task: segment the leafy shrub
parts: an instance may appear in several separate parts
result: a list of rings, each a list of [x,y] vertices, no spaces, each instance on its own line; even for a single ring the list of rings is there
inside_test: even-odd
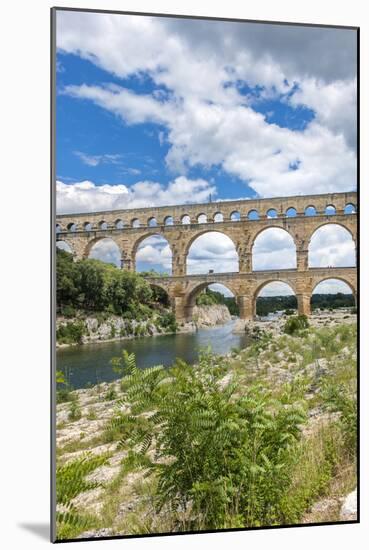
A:
[[[94,409],[90,408],[88,411],[86,418],[89,420],[96,420],[97,418],[96,411]]]
[[[56,332],[57,342],[62,343],[68,344],[71,343],[82,343],[82,338],[85,333],[85,326],[83,321],[77,321],[75,322],[69,322],[64,325],[60,325]]]
[[[80,419],[82,415],[81,409],[77,397],[75,397],[71,400],[69,408],[69,414],[68,416],[70,420],[75,421]]]
[[[114,387],[113,387],[109,389],[105,395],[105,400],[107,401],[111,401],[117,399],[117,393]]]
[[[71,305],[65,305],[62,311],[63,316],[67,318],[72,318],[76,316],[76,308]]]
[[[69,401],[73,398],[71,393],[72,387],[69,380],[70,376],[70,370],[68,367],[65,374],[61,371],[56,371],[56,385],[57,383],[56,399],[57,403],[61,403]]]
[[[291,335],[295,334],[304,329],[308,328],[309,326],[308,320],[306,315],[298,315],[287,320],[283,328],[283,332],[287,334]]]
[[[67,402],[71,400],[71,392],[69,388],[65,387],[58,390],[57,389],[56,396],[56,400],[58,404],[61,403]]]
[[[165,332],[176,332],[178,327],[176,321],[175,316],[172,312],[168,312],[160,315],[158,319],[158,323],[160,327],[164,329]]]
[[[191,510],[190,519],[184,520],[186,529],[209,529],[277,524],[281,519],[280,504],[291,482],[291,467],[295,449],[300,437],[300,426],[305,420],[304,412],[298,403],[277,404],[269,392],[258,385],[251,386],[241,395],[237,395],[238,381],[224,386],[219,382],[225,374],[212,355],[203,354],[196,369],[183,363],[167,371],[162,366],[141,370],[136,367],[133,355],[126,354],[124,360],[124,376],[121,381],[125,394],[123,402],[130,405],[130,413],[120,412],[113,421],[111,428],[122,433],[121,445],[131,448],[124,464],[127,469],[143,468],[155,475],[158,481],[154,500],[157,508],[184,512]]]
[[[351,456],[355,456],[356,452],[357,438],[357,389],[354,375],[352,380],[346,381],[337,380],[333,377],[323,386],[323,396],[325,400],[325,405],[328,410],[340,413],[339,420],[345,440],[347,450]]]

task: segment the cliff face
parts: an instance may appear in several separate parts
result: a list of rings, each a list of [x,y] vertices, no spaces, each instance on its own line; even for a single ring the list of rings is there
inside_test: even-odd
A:
[[[221,304],[214,304],[216,305],[202,306],[195,306],[193,312],[193,319],[197,327],[201,328],[204,327],[209,327],[217,325],[224,324],[230,321],[231,317],[230,313],[228,309],[225,305]]]

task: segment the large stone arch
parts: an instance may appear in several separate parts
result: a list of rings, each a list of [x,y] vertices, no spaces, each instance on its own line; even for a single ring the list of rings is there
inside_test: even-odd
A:
[[[81,255],[82,259],[93,258],[98,259],[104,262],[112,263],[118,267],[122,268],[123,258],[122,248],[119,242],[110,235],[102,235],[89,240],[83,247],[83,251]],[[99,246],[96,248],[100,248],[100,255],[99,253],[95,256],[94,248],[104,242],[105,240],[108,245],[107,249],[102,248],[102,250]],[[112,247],[111,245],[115,245]]]
[[[228,237],[232,241],[237,251],[237,242],[234,235],[232,231],[229,231],[217,228],[217,225],[209,224],[207,228],[195,232],[195,233],[191,232],[191,236],[187,239],[184,245],[184,254],[187,256],[191,247],[195,240],[207,233],[213,233],[213,232],[222,234]]]
[[[257,243],[257,239],[267,232],[274,230],[283,231],[290,239],[291,244],[293,243],[294,248],[295,262],[295,266],[289,266],[291,265],[283,266],[274,266],[270,268],[275,270],[280,269],[293,269],[297,268],[298,263],[298,259],[297,255],[298,253],[298,249],[297,236],[290,231],[286,228],[282,226],[272,224],[274,225],[263,227],[256,232],[251,241],[250,258],[250,271],[263,271],[263,269],[257,268],[255,270],[255,246]]]
[[[220,284],[224,286],[230,290],[233,294],[237,301],[238,295],[238,287],[231,282],[226,281],[226,283],[222,281],[218,281],[216,277],[214,279],[208,280],[205,282],[200,282],[191,286],[187,291],[183,297],[183,311],[185,320],[188,322],[192,320],[193,310],[196,302],[196,298],[200,292],[209,286],[213,284]]]
[[[115,243],[120,252],[121,258],[122,256],[122,252],[120,244],[110,235],[101,235],[103,236],[98,236],[93,238],[93,239],[88,240],[88,241],[84,248],[83,254],[83,258],[85,259],[89,258],[89,256],[94,246],[98,243],[104,240],[109,240]]]
[[[274,278],[267,279],[263,281],[254,287],[251,291],[251,295],[250,297],[251,301],[251,305],[252,317],[256,317],[256,306],[257,298],[260,293],[263,289],[263,288],[272,283],[278,282],[285,284],[290,287],[297,299],[298,293],[297,285],[295,281],[290,279],[280,278],[272,277]]]
[[[168,234],[160,229],[160,227],[153,227],[153,231],[143,233],[143,234],[138,236],[131,245],[130,252],[132,263],[132,269],[136,271],[137,263],[137,254],[139,250],[140,245],[146,240],[155,237],[159,237],[167,242],[171,252],[172,258],[171,262],[172,264],[172,275],[174,272],[173,266],[174,256],[173,249],[173,245]]]
[[[328,275],[328,274],[323,276],[317,277],[313,277],[311,283],[311,290],[310,294],[312,295],[316,287],[321,283],[328,280],[338,280],[343,282],[347,284],[351,290],[354,297],[355,303],[357,302],[357,281],[356,277],[348,277],[344,275],[338,275],[334,274]]]
[[[260,228],[253,232],[250,241],[250,245],[251,251],[254,246],[255,241],[260,234],[267,230],[272,229],[279,229],[283,230],[290,235],[294,242],[297,249],[296,236],[291,229],[287,228],[285,225],[285,220],[277,218],[275,219],[271,218],[269,219],[273,219],[273,223],[262,223]],[[279,224],[278,222],[279,219]]]
[[[234,235],[232,231],[228,232],[229,231],[220,230],[213,226],[211,226],[204,230],[197,232],[188,239],[185,244],[183,256],[182,256],[185,268],[185,271],[188,275],[188,261],[191,248],[199,238],[203,237],[206,235],[217,234],[225,236],[232,243],[235,253],[237,257],[237,269],[231,272],[239,272],[239,267],[240,259],[239,244]],[[219,254],[219,259],[221,257]]]
[[[355,243],[356,241],[356,237],[357,233],[356,228],[356,224],[357,223],[353,224],[348,221],[348,224],[343,221],[334,219],[335,217],[334,215],[330,220],[326,219],[323,221],[318,221],[312,225],[306,233],[308,243],[310,242],[313,235],[321,228],[325,226],[333,225],[337,225],[348,231],[352,238]]]
[[[58,244],[59,243],[63,243],[67,245],[70,249],[70,252],[74,257],[75,255],[75,250],[73,246],[73,244],[71,240],[66,238],[60,238],[62,239],[57,239],[56,243],[56,247],[61,250],[66,250],[68,253],[69,251],[67,250],[63,247],[59,247]]]
[[[173,310],[174,308],[173,297],[171,294],[170,290],[167,285],[163,284],[159,284],[161,283],[157,281],[154,282],[148,281],[147,282],[151,288],[155,289],[156,288],[162,291],[167,295],[168,299],[168,303]]]
[[[313,230],[311,230],[307,240],[307,268],[318,267],[317,265],[314,265],[312,246],[312,242],[314,237],[322,228],[336,226],[344,231],[351,238],[353,247],[352,252],[354,253],[355,259],[353,265],[357,265],[357,237],[356,232],[350,228],[350,224],[346,224],[342,222],[333,220],[335,221],[330,222],[326,221],[319,223],[315,225]],[[345,263],[340,265],[330,266],[320,266],[323,267],[344,267]],[[355,228],[356,231],[356,225]]]

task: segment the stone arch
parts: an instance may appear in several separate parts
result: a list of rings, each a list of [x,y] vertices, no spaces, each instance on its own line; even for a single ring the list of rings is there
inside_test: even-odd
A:
[[[247,217],[250,220],[259,220],[260,218],[258,210],[254,209],[252,209],[248,212]]]
[[[196,303],[196,298],[200,292],[208,287],[213,284],[220,284],[228,289],[234,296],[237,301],[238,293],[237,289],[232,282],[227,282],[225,285],[223,281],[219,281],[215,278],[210,280],[193,285],[187,293],[183,298],[183,303],[184,317],[186,322],[192,321],[193,309]]]
[[[169,215],[164,218],[164,224],[165,226],[174,225],[174,223],[173,216]]]
[[[296,208],[292,207],[289,207],[286,211],[286,217],[295,217],[297,216],[297,212]]]
[[[276,209],[275,208],[271,208],[267,210],[266,215],[268,219],[273,219],[278,218],[278,213]]]
[[[216,223],[222,222],[224,221],[224,217],[222,213],[218,211],[214,214],[213,219],[213,221]]]
[[[55,233],[58,234],[62,232],[62,228],[60,224],[57,223],[55,227]]]
[[[104,220],[103,220],[99,222],[98,226],[100,230],[107,230],[108,228],[108,223]]]
[[[61,250],[65,250],[65,251],[70,253],[74,255],[75,253],[74,249],[72,245],[68,240],[64,239],[59,239],[61,240],[57,240],[56,245],[57,248]]]
[[[240,221],[241,219],[241,215],[239,211],[233,211],[230,215],[230,220],[233,221]]]
[[[140,227],[140,222],[138,218],[133,218],[131,221],[131,227],[136,228]]]
[[[84,231],[89,232],[93,230],[93,226],[92,223],[87,221],[87,222],[84,223],[83,226]]]
[[[184,259],[186,263],[186,271],[188,274],[188,262],[191,248],[197,240],[207,234],[212,234],[210,235],[216,234],[224,236],[232,243],[236,257],[233,258],[233,260],[236,260],[238,265],[236,270],[231,272],[237,272],[239,269],[239,256],[237,250],[237,246],[233,238],[226,232],[208,228],[201,231],[196,232],[187,242],[184,254]],[[229,262],[231,266],[231,262],[232,258],[230,253],[228,258],[223,258],[225,262]],[[207,273],[204,271],[201,273]],[[225,245],[226,249],[228,247]]]
[[[313,236],[321,227],[331,225],[336,225],[341,227],[347,231],[351,236],[353,240],[355,240],[355,236],[349,224],[347,224],[344,222],[339,221],[335,219],[333,219],[330,221],[326,220],[319,222],[316,223],[311,231],[310,235],[308,235],[310,241]]]
[[[67,226],[68,233],[69,232],[76,232],[78,228],[77,224],[74,222],[70,222]]]
[[[261,267],[256,267],[257,265],[261,265],[261,261],[256,256],[257,253],[264,254],[263,250],[259,251],[256,249],[258,248],[257,241],[261,237],[263,233],[268,232],[270,233],[271,230],[277,231],[278,229],[278,234],[282,235],[282,231],[289,237],[285,239],[285,245],[287,245],[287,239],[290,245],[293,245],[293,253],[294,257],[289,259],[286,265],[281,265],[273,267],[268,267],[265,269],[295,269],[297,265],[297,248],[294,236],[284,227],[277,225],[272,225],[267,227],[263,227],[254,234],[251,246],[252,270],[257,272],[264,269]],[[277,248],[269,253],[270,266],[274,265],[272,255],[279,250]],[[277,241],[282,239],[276,239]]]
[[[200,213],[197,217],[197,222],[200,224],[206,223],[208,222],[207,217],[207,216],[204,212]]]
[[[191,224],[191,219],[189,215],[188,214],[185,214],[181,217],[181,221],[182,225],[187,225]]]
[[[326,206],[325,211],[325,215],[336,215],[336,207],[334,205],[330,204]]]
[[[87,259],[88,258],[89,258],[93,248],[100,242],[105,240],[106,241],[112,241],[116,246],[119,250],[121,255],[121,251],[118,243],[117,243],[113,237],[109,236],[100,236],[92,239],[88,241],[87,245],[85,247],[83,254],[83,258]]]
[[[351,289],[352,293],[356,300],[357,286],[357,285],[350,280],[350,278],[346,277],[343,275],[339,275],[333,274],[335,275],[327,275],[319,277],[315,277],[313,280],[311,291],[311,296],[314,292],[314,291],[319,284],[326,281],[331,280],[336,280],[340,281],[344,283]]]
[[[355,214],[356,212],[356,208],[355,204],[351,203],[347,203],[345,206],[344,210],[344,214]]]
[[[333,220],[332,222],[320,223],[315,226],[309,237],[308,243],[308,267],[350,267],[356,265],[355,239],[352,230],[346,224]],[[334,243],[334,236],[330,244],[329,242],[326,248],[324,248],[324,234],[321,230],[326,227],[339,228],[338,236],[340,232],[342,236],[342,240]],[[319,237],[319,232],[322,236],[323,242],[316,246],[316,251],[314,244]],[[348,264],[346,259],[340,260],[340,253],[341,255],[341,259],[344,252],[351,261]],[[338,260],[332,262],[332,256],[335,252],[335,247],[337,251]],[[327,261],[323,261],[324,250],[327,258],[328,254],[330,257]],[[351,240],[344,239],[344,235],[348,236]],[[325,239],[329,241],[329,233]],[[322,257],[320,262],[318,254]],[[331,248],[328,249],[329,243]]]
[[[173,301],[169,291],[167,287],[163,284],[156,282],[147,281],[149,285],[153,290],[155,292],[156,288],[159,292],[159,296],[161,294],[165,295],[167,303],[165,303],[167,304],[163,303],[169,307],[173,307]],[[154,302],[155,300],[155,295],[154,297]]]
[[[157,221],[155,217],[150,217],[147,222],[147,225],[150,227],[156,227],[158,225]]]
[[[124,227],[124,223],[122,219],[118,218],[119,219],[115,220],[114,225],[116,229],[123,229]]]
[[[297,290],[294,281],[273,278],[262,282],[255,288],[253,292],[251,297],[252,301],[252,314],[254,318],[257,312],[256,309],[257,304],[257,300],[260,294],[264,288],[271,284],[276,283],[280,283],[287,286],[292,290],[292,294],[296,297],[296,310],[297,308]]]
[[[170,241],[160,232],[153,232],[149,234],[144,234],[137,238],[134,243],[132,249],[132,254],[133,264],[136,271],[150,271],[150,268],[147,269],[137,270],[137,262],[144,262],[146,261],[136,257],[139,253],[141,245],[143,245],[145,241],[148,241],[147,246],[151,247],[152,256],[147,258],[146,263],[155,271],[158,269],[154,269],[154,265],[161,265],[162,267],[165,259],[165,256],[160,257],[164,248],[168,246],[170,253],[170,258],[168,255],[168,261],[171,265],[164,270],[171,276],[173,269],[172,265],[173,259],[173,250]],[[154,262],[156,254],[158,262],[157,264]],[[164,246],[160,246],[159,239]]]
[[[317,214],[316,207],[312,205],[309,205],[305,208],[304,215],[308,217],[316,216]]]

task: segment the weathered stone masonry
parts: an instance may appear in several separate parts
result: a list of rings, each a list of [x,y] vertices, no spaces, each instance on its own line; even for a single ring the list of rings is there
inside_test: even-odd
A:
[[[241,318],[250,319],[255,315],[256,298],[262,287],[273,281],[282,281],[288,283],[296,293],[299,312],[309,315],[311,294],[318,283],[329,278],[341,279],[350,286],[356,299],[357,288],[356,277],[356,268],[308,268],[308,248],[313,233],[320,227],[327,224],[338,224],[348,229],[357,247],[357,213],[345,214],[345,207],[352,204],[357,211],[357,194],[353,192],[267,199],[217,202],[212,203],[107,211],[83,214],[58,215],[56,239],[67,242],[77,259],[88,257],[91,247],[103,238],[112,238],[122,252],[122,269],[135,270],[135,256],[140,243],[150,235],[162,235],[168,242],[172,251],[172,276],[148,279],[150,283],[159,286],[168,292],[178,322],[190,320],[197,293],[211,283],[225,284],[235,295],[239,304]],[[186,260],[191,245],[196,238],[210,231],[218,231],[228,236],[234,243],[239,259],[239,273],[214,273],[210,275],[186,275]],[[292,270],[252,271],[252,247],[257,236],[264,230],[272,227],[282,228],[292,236],[296,247],[297,268]],[[316,216],[307,216],[304,210],[311,205],[316,209]],[[260,219],[248,219],[250,211],[256,211]],[[293,207],[296,211],[296,217],[290,217],[285,213]],[[336,213],[327,215],[326,210],[327,206],[333,206]],[[275,210],[277,217],[268,217],[269,210]]]

